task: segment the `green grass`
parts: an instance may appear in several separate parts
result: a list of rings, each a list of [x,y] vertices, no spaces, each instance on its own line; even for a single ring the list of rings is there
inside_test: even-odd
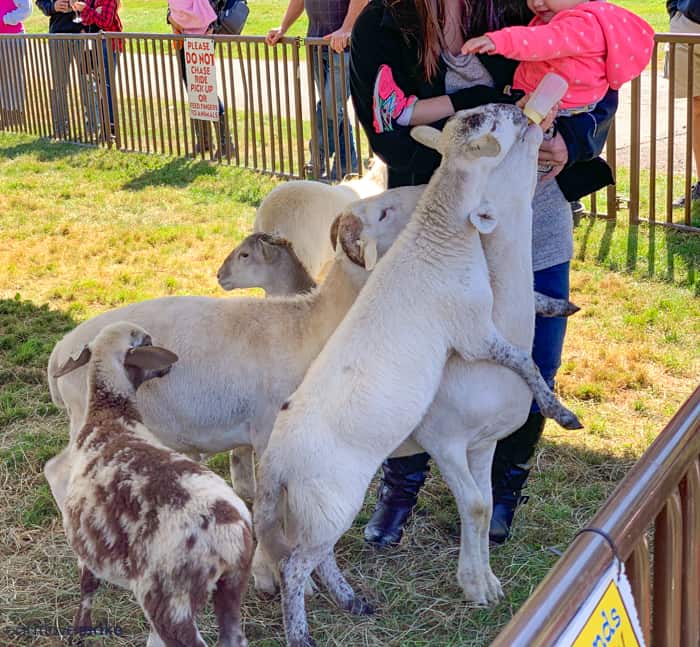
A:
[[[214,272],[230,250],[250,229],[255,207],[276,181],[247,171],[190,160],[109,151],[42,141],[0,132],[0,182],[4,188],[0,224],[0,320],[0,548],[0,644],[16,645],[4,633],[17,625],[69,626],[80,595],[75,559],[65,541],[59,517],[42,474],[43,464],[65,445],[67,416],[50,403],[44,370],[53,343],[81,320],[120,304],[167,294],[221,295]],[[659,229],[654,233],[654,264],[647,263],[650,230],[583,218],[576,228],[576,256],[572,265],[572,298],[583,310],[570,320],[558,392],[585,423],[582,432],[566,432],[549,423],[539,449],[528,491],[530,500],[517,517],[512,541],[492,553],[493,569],[503,582],[507,598],[494,609],[474,609],[463,603],[455,579],[459,520],[453,500],[437,473],[431,474],[401,547],[381,555],[364,547],[361,532],[375,501],[373,488],[355,524],[338,545],[339,562],[349,578],[378,607],[376,616],[357,619],[337,610],[324,595],[316,596],[309,604],[309,622],[320,645],[486,646],[531,593],[566,547],[697,384],[700,367],[700,299],[695,297],[698,238],[673,236]],[[105,585],[96,596],[94,621],[123,627],[125,637],[107,640],[106,645],[143,646],[147,630],[141,613],[129,593]],[[253,647],[281,645],[282,629],[278,602],[258,600],[250,590],[244,606],[245,629]],[[209,645],[215,642],[215,622],[210,608],[200,622]],[[209,464],[226,477],[227,458],[219,454]],[[639,251],[637,264],[627,264],[629,248]],[[53,639],[38,639],[33,645],[55,646]]]

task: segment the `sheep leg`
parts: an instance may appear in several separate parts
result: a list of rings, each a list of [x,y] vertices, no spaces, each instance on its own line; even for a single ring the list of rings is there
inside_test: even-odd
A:
[[[516,347],[505,339],[497,330],[493,329],[486,337],[484,345],[481,350],[473,348],[457,349],[467,362],[476,359],[488,360],[502,365],[512,370],[523,379],[531,390],[542,414],[557,421],[561,426],[567,429],[581,429],[582,425],[574,413],[562,405],[542,377],[530,354]]]
[[[254,583],[254,588],[257,596],[262,599],[268,599],[276,595],[278,588],[279,575],[272,562],[273,561],[266,553],[261,542],[258,542],[254,554],[252,564],[252,572]],[[312,579],[308,577],[305,587],[305,595],[308,597],[314,595],[316,589]]]
[[[490,521],[493,509],[491,470],[496,443],[490,441],[467,449],[467,458],[470,471],[479,489],[487,510],[487,517]],[[479,545],[482,562],[485,566],[485,573],[487,585],[487,599],[496,602],[504,597],[500,582],[491,569],[490,564],[489,537],[488,538],[489,523],[482,528]]]
[[[234,490],[249,506],[255,498],[255,464],[253,450],[251,446],[240,446],[231,450],[229,455],[230,471],[232,486]]]
[[[152,587],[147,589],[140,586],[146,583],[145,579],[140,580],[133,591],[149,623],[151,628],[146,647],[207,647],[198,629],[196,622],[196,608],[188,605],[193,592],[186,587],[184,582],[175,589],[171,588],[175,584],[171,581],[162,582],[158,577],[148,583]]]
[[[535,303],[535,313],[543,317],[567,317],[574,314],[580,310],[578,306],[566,299],[559,299],[534,291]]]
[[[92,600],[96,591],[99,587],[100,581],[88,567],[82,565],[81,570],[80,587],[81,597],[80,605],[74,617],[73,630],[76,635],[81,635],[80,632],[81,627],[86,628],[92,628],[92,623],[91,616]]]
[[[212,595],[215,612],[219,628],[219,638],[218,647],[247,647],[247,642],[241,627],[241,602],[247,579],[246,575],[228,573],[219,578],[216,588]]]
[[[305,609],[304,590],[306,581],[319,562],[318,557],[309,553],[304,553],[297,547],[289,556],[280,562],[280,580],[283,615],[286,638],[288,647],[316,647],[316,643],[310,636]]]
[[[318,566],[315,571],[321,582],[326,588],[340,608],[344,609],[354,615],[368,615],[372,614],[374,610],[369,604],[356,594],[341,572],[334,557],[333,551]]]
[[[458,437],[448,437],[443,431],[443,435],[422,439],[421,443],[436,462],[455,499],[459,511],[461,528],[459,561],[457,578],[467,600],[480,605],[487,605],[498,601],[498,597],[490,597],[491,587],[485,570],[488,560],[484,563],[481,544],[484,532],[488,538],[488,528],[490,520],[490,492],[485,499],[470,470],[465,439]]]

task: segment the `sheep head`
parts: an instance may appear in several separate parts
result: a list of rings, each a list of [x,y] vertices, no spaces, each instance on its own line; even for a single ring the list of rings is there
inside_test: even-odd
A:
[[[112,392],[126,396],[132,395],[144,381],[167,374],[172,366],[178,359],[177,355],[162,347],[153,346],[151,337],[143,328],[128,322],[117,322],[102,329],[92,342],[83,348],[77,359],[69,358],[53,375],[57,378],[63,376],[82,366],[92,362],[91,376],[99,380]]]
[[[285,254],[297,258],[290,244],[286,239],[267,233],[259,232],[247,236],[226,258],[217,272],[217,279],[221,287],[225,290],[244,288],[260,287],[261,272],[265,276],[265,267],[277,265]]]
[[[346,255],[355,263],[371,270],[379,259],[384,255],[395,241],[409,220],[424,189],[424,185],[417,187],[402,187],[388,190],[380,194],[351,203],[335,220],[331,229],[331,242],[335,250],[337,238],[341,239],[341,246]]]
[[[411,135],[422,144],[438,151],[450,164],[461,165],[477,160],[490,167],[497,166],[515,142],[521,137],[527,126],[527,119],[521,109],[515,106],[506,104],[489,104],[476,108],[458,112],[446,123],[442,131],[428,126],[416,126],[411,131]]]

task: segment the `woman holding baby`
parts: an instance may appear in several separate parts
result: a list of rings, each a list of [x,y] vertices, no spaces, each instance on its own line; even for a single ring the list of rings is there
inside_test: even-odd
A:
[[[609,3],[580,0],[388,0],[372,0],[355,23],[351,43],[350,82],[354,107],[372,148],[388,166],[389,188],[427,183],[440,161],[440,155],[411,139],[410,126],[428,123],[440,128],[453,113],[488,103],[515,103],[534,88],[518,83],[553,70],[565,77],[574,93],[574,109],[558,115],[540,150],[539,165],[548,169],[540,178],[533,201],[533,262],[535,290],[565,300],[569,293],[569,263],[574,251],[570,202],[613,182],[611,170],[599,156],[617,106],[617,89],[623,80],[606,78],[607,35],[603,29],[606,17],[620,27],[634,17],[634,30],[624,33],[634,35],[635,54],[641,59],[649,53],[642,52],[654,33],[635,16]],[[533,401],[529,417],[522,427],[498,443],[492,469],[493,511],[490,529],[490,541],[499,544],[507,540],[516,507],[527,499],[522,494],[536,446],[546,422]],[[428,469],[428,454],[385,460],[376,509],[365,530],[366,541],[379,547],[398,543]],[[536,317],[533,358],[551,387],[560,362],[566,327],[566,319]],[[519,29],[538,30],[536,62]],[[578,69],[591,69],[584,93],[580,90]],[[565,43],[582,30],[585,34],[570,47]],[[524,46],[526,62],[519,65],[517,58]],[[553,40],[559,46],[545,54],[547,44]],[[632,67],[637,75],[649,58]],[[505,39],[499,30],[511,27]],[[600,5],[611,10],[600,16]],[[646,26],[648,38],[639,39]],[[593,44],[582,52],[583,42]]]

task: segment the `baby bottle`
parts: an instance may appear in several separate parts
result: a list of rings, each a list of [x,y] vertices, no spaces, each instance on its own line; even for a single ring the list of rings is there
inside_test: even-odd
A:
[[[545,117],[556,103],[560,101],[568,89],[568,84],[566,80],[557,74],[549,71],[540,82],[530,97],[523,110],[526,116],[535,124],[539,124]],[[538,175],[543,176],[550,172],[553,166],[541,163],[538,167]],[[550,139],[553,135],[553,127],[544,134],[544,139]]]
[[[568,89],[568,83],[564,78],[557,74],[549,71],[540,82],[530,97],[523,110],[526,116],[535,124],[539,124],[545,117],[556,103],[560,101]]]

